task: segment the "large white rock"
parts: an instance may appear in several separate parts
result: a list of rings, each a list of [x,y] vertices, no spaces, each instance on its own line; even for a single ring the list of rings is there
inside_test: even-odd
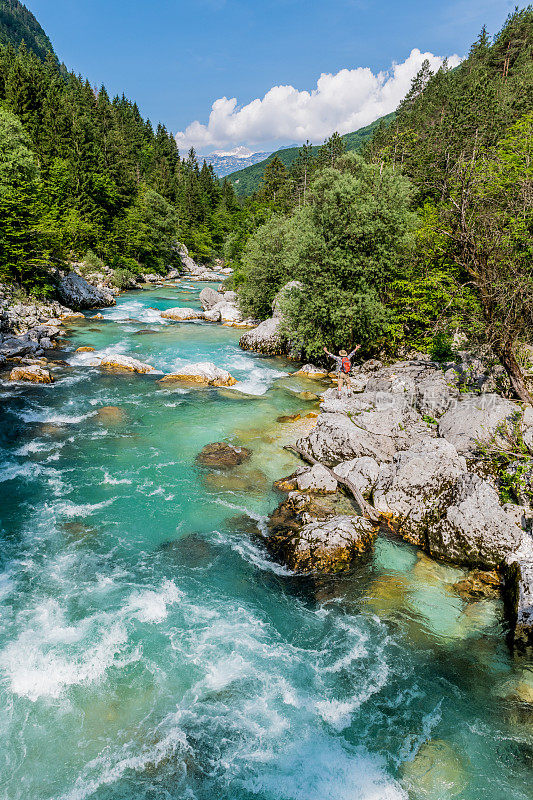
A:
[[[239,344],[242,349],[255,351],[267,355],[285,355],[289,352],[290,346],[281,333],[281,328],[283,320],[282,311],[283,299],[294,289],[303,288],[303,284],[298,281],[291,281],[278,292],[273,302],[273,316],[265,320],[257,327],[243,335],[239,340]]]
[[[107,369],[119,371],[124,371],[142,374],[153,373],[157,372],[154,367],[146,363],[140,361],[130,356],[116,354],[104,358],[99,362],[95,362],[95,365]]]
[[[204,315],[198,310],[190,308],[174,307],[161,312],[161,318],[168,319],[175,321],[185,321],[202,319]]]
[[[510,449],[510,444],[508,438],[500,432],[507,430],[511,430],[515,420],[521,416],[521,409],[517,404],[502,398],[498,395],[486,393],[479,396],[470,396],[453,404],[440,419],[438,429],[440,435],[455,446],[459,453],[466,455],[475,454],[479,448],[479,443],[486,445],[493,442],[497,448]]]
[[[455,447],[443,439],[426,438],[417,442],[407,450],[396,453],[391,463],[380,468],[374,491],[374,505],[379,510],[393,515],[397,520],[400,532],[417,543],[423,544],[424,520],[428,510],[432,508],[440,494],[451,486],[467,469],[466,461],[463,456],[459,456]]]
[[[73,309],[84,309],[115,305],[115,300],[113,296],[109,291],[96,288],[75,272],[70,272],[60,280],[57,289],[61,302]]]
[[[331,475],[322,465],[318,464],[300,473],[296,478],[296,482],[297,486],[300,491],[311,491],[327,493],[335,492],[337,488],[337,481]]]
[[[211,310],[219,312],[222,323],[239,323],[243,321],[241,313],[236,303],[225,300],[227,292],[223,300],[217,303]]]
[[[224,295],[221,293],[210,287],[204,287],[201,291],[199,295],[199,299],[203,310],[208,311],[214,308],[216,305],[224,300]]]
[[[227,371],[218,367],[213,362],[198,362],[181,367],[175,372],[170,374],[164,375],[160,382],[181,382],[195,383],[213,386],[230,386],[236,384],[236,379]]]
[[[266,355],[284,355],[287,350],[284,340],[280,332],[281,318],[269,318],[261,323],[255,328],[243,334],[239,340],[239,345],[242,349],[257,352]]]
[[[431,556],[460,564],[488,569],[499,566],[521,547],[524,536],[524,532],[516,513],[517,507],[502,507],[497,493],[492,485],[475,474],[467,473],[459,478],[451,488],[442,494],[436,507],[430,514],[426,526],[426,547]]]
[[[375,459],[367,456],[361,457],[341,462],[333,468],[333,472],[340,477],[349,479],[365,497],[369,496],[377,480],[379,473],[379,465]]]

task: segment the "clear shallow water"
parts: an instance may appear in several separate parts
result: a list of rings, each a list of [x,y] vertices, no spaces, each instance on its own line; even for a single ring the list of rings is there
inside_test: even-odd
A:
[[[57,371],[54,386],[3,388],[0,439],[1,544],[0,551],[0,797],[9,800],[73,799],[118,800],[253,800],[397,800],[404,798],[531,799],[531,714],[522,700],[533,694],[531,672],[505,650],[500,604],[485,601],[465,606],[449,587],[463,573],[430,561],[409,547],[381,539],[371,560],[342,578],[314,581],[291,575],[272,562],[234,519],[245,511],[260,522],[279,500],[270,489],[272,480],[291,470],[295,462],[280,446],[292,427],[275,425],[275,417],[311,407],[295,395],[311,386],[289,376],[294,367],[279,359],[263,359],[238,350],[239,330],[212,325],[163,323],[156,309],[197,304],[197,285],[183,285],[123,295],[102,321],[90,319],[70,329],[71,346],[94,345],[97,354],[69,354],[72,368]],[[129,353],[165,372],[190,361],[210,360],[230,370],[241,382],[232,390],[187,390],[159,386],[153,376],[106,375],[87,364],[103,352]],[[193,462],[203,444],[223,438],[247,445],[254,453],[251,461],[225,476],[203,472]],[[118,407],[119,412],[98,412],[104,406]]]

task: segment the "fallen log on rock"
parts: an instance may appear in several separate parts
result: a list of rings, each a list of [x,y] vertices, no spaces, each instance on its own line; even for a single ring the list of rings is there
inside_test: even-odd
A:
[[[361,510],[362,514],[373,522],[378,523],[385,521],[388,523],[387,516],[378,511],[367,502],[358,488],[349,478],[342,477],[297,446],[295,445],[286,445],[285,449],[290,450],[298,454],[305,460],[314,465],[320,465],[339,483],[347,487],[352,494]]]

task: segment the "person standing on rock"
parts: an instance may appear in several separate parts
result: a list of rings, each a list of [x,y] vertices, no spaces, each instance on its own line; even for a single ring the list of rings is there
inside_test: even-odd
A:
[[[355,353],[360,349],[361,345],[357,345],[349,354],[344,349],[339,351],[339,355],[337,356],[328,351],[326,347],[324,347],[324,352],[331,358],[335,360],[336,364],[336,371],[338,382],[338,397],[340,398],[342,394],[342,388],[345,384],[347,387],[347,392],[348,396],[352,396],[352,389],[350,377],[349,375],[351,370],[351,360]]]

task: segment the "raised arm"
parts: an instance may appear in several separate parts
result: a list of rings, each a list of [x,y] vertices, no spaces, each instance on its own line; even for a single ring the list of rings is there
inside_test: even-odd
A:
[[[360,349],[361,345],[359,344],[355,346],[355,347],[351,352],[349,355],[350,360],[359,349]]]
[[[326,347],[324,347],[324,351],[326,354],[332,358],[336,358],[333,354],[328,351]]]

